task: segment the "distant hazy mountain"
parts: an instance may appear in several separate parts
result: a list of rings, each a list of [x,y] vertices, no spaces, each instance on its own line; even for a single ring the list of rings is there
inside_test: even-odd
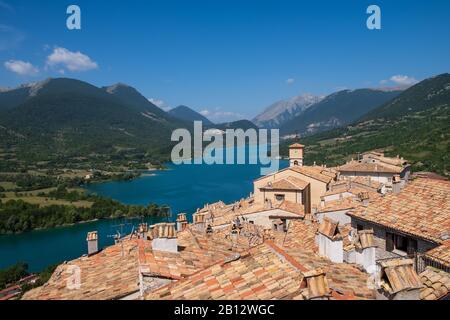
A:
[[[151,150],[156,155],[160,149],[170,146],[170,136],[173,129],[181,127],[188,127],[188,124],[172,117],[151,103],[131,87],[124,85],[117,85],[105,88],[99,88],[84,82],[71,79],[61,78],[47,80],[0,93],[0,133],[3,143],[7,143],[29,157],[42,158],[84,155],[92,153],[107,153],[126,148],[130,148],[144,152]]]
[[[355,90],[346,90],[337,92],[330,95],[319,102],[313,105],[297,116],[283,124],[280,128],[281,134],[303,133],[312,133],[326,130],[346,125],[358,119],[369,112],[398,96],[402,91],[391,91],[372,89],[359,89]]]
[[[423,110],[443,104],[448,104],[450,100],[450,73],[446,73],[426,79],[413,86],[406,90],[400,95],[394,99],[373,110],[366,115],[362,117],[362,120],[366,120],[378,118],[392,118]]]
[[[189,122],[200,121],[202,121],[205,126],[213,125],[213,122],[212,122],[208,119],[199,113],[186,106],[182,105],[168,111],[169,114],[178,119]]]
[[[431,171],[450,177],[449,163],[450,137],[450,74],[446,73],[422,81],[406,90],[392,100],[373,110],[358,120],[344,127],[303,137],[302,143],[308,146],[307,159],[308,163],[318,162],[333,165],[339,165],[363,152],[376,149],[385,150],[389,156],[401,155],[413,165],[413,171]],[[283,145],[284,155],[288,152],[289,141]]]
[[[252,122],[248,120],[238,120],[238,121],[222,123],[220,124],[214,124],[209,127],[211,128],[218,129],[223,131],[227,129],[241,129],[246,130],[251,128],[255,129],[259,128]]]
[[[297,96],[290,99],[286,100],[279,101],[271,105],[265,109],[262,113],[255,117],[252,121],[260,127],[265,128],[278,128],[286,122],[305,111],[308,108],[314,104],[319,102],[325,97],[310,95],[312,94],[305,94],[303,95]]]

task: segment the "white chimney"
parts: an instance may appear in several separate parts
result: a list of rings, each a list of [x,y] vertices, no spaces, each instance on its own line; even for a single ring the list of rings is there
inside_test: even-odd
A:
[[[342,263],[344,258],[343,245],[343,240],[342,236],[338,227],[339,223],[338,221],[335,221],[327,217],[324,217],[322,222],[319,227],[316,240],[318,244],[319,248],[319,254],[328,258],[333,262],[338,263]]]
[[[92,255],[97,253],[98,251],[98,235],[97,231],[92,231],[94,232],[89,232],[87,233],[87,237],[88,251],[88,255]]]
[[[150,227],[150,232],[152,239],[152,250],[156,251],[160,251],[176,253],[178,252],[177,233],[175,229],[175,223],[160,223],[154,225]]]
[[[399,175],[395,175],[394,177],[393,175],[392,191],[394,194],[398,194],[401,190],[401,179]]]
[[[186,229],[188,223],[187,222],[187,218],[185,213],[181,213],[179,214],[178,214],[176,222],[177,226],[177,231],[179,232],[185,230],[185,227]]]

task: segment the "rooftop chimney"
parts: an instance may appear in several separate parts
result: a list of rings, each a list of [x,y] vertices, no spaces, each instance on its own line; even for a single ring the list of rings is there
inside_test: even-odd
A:
[[[318,269],[310,271],[304,273],[302,282],[301,286],[307,288],[302,294],[306,299],[311,300],[328,300],[331,295],[331,291],[329,287],[325,272],[321,269]]]
[[[179,232],[185,230],[186,226],[187,228],[188,221],[187,223],[187,218],[185,213],[181,213],[179,214],[178,214],[176,222],[177,226],[177,231]]]
[[[148,231],[148,224],[146,223],[141,223],[140,225],[139,223],[138,230],[138,236],[143,239],[146,239],[146,235]]]
[[[362,203],[366,208],[369,204],[370,196],[369,198],[369,193],[367,192],[360,192],[358,195],[358,197]]]
[[[150,227],[150,233],[152,240],[152,250],[156,251],[160,251],[177,253],[178,251],[177,237],[177,233],[175,229],[175,223],[160,223],[154,225]]]
[[[399,175],[394,175],[393,178],[392,188],[392,192],[395,194],[399,193],[401,190],[401,179]]]
[[[317,237],[317,241],[319,248],[319,254],[326,257],[332,261],[332,262],[341,263],[343,262],[343,240],[342,236],[338,227],[339,222],[331,219],[327,217],[324,217],[322,222],[319,227]]]
[[[89,232],[87,233],[87,237],[88,251],[88,255],[92,255],[97,253],[98,251],[98,235],[97,231],[92,231],[94,232]]]
[[[386,300],[384,299],[395,300],[420,300],[420,292],[423,285],[414,268],[414,263],[412,259],[399,258],[380,262],[381,271],[380,269],[377,295],[377,299]]]
[[[211,216],[210,215],[209,213],[196,213],[194,214],[193,215],[193,226],[199,231],[205,231],[207,219]]]

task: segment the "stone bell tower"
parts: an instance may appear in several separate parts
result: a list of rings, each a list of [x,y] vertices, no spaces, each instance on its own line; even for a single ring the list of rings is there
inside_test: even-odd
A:
[[[289,155],[290,167],[297,166],[303,166],[304,145],[297,143],[296,143],[289,146]]]

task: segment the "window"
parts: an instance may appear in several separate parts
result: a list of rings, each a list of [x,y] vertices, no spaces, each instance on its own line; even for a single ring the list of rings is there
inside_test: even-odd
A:
[[[416,252],[417,252],[417,240],[408,238],[401,235],[391,233],[387,232],[386,235],[386,251],[393,252],[395,252],[403,254],[412,254]]]
[[[403,252],[407,252],[407,247],[408,239],[404,237],[399,235],[395,235],[394,239],[394,243],[395,249]]]
[[[283,194],[276,194],[275,197],[277,201],[283,201],[285,199],[285,195]]]

